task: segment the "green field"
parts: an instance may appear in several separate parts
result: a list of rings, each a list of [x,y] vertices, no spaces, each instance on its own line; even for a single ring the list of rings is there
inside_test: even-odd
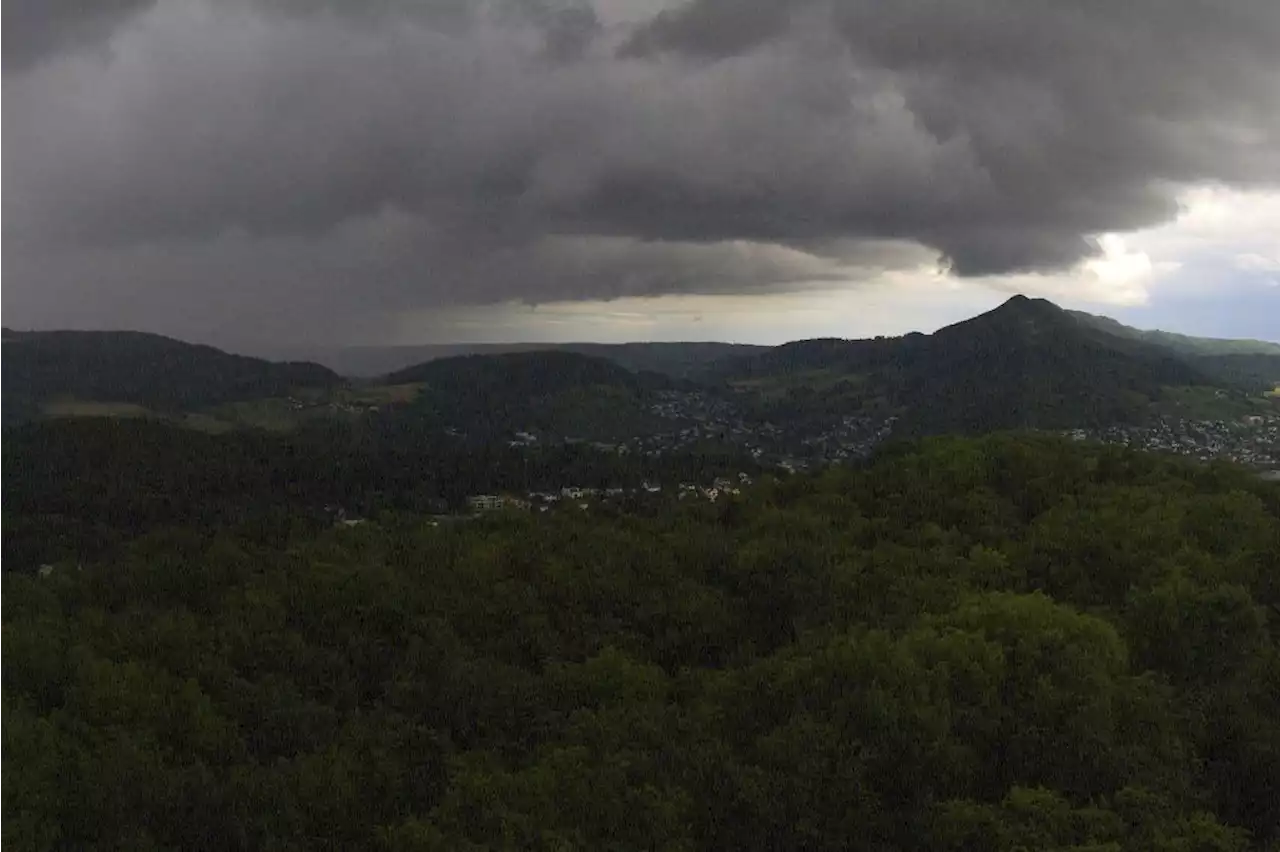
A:
[[[1155,406],[1161,414],[1192,420],[1236,420],[1249,415],[1262,414],[1276,411],[1280,397],[1269,394],[1263,397],[1252,397],[1239,393],[1208,387],[1167,387],[1163,389],[1162,398]]]
[[[399,384],[344,387],[329,391],[311,390],[301,391],[290,397],[278,397],[230,403],[205,410],[176,413],[162,413],[134,403],[62,399],[46,404],[42,409],[45,416],[54,418],[103,417],[112,418],[154,418],[173,422],[202,432],[219,433],[239,428],[253,428],[276,432],[292,431],[308,421],[335,418],[345,419],[366,413],[369,408],[410,402],[417,397],[423,386],[419,384]]]
[[[152,416],[153,412],[143,406],[131,403],[117,402],[102,402],[65,399],[45,404],[43,411],[47,416],[56,418],[73,417],[98,417],[131,418]]]
[[[382,405],[413,402],[425,387],[425,383],[413,383],[364,386],[355,386],[343,389],[330,395],[333,399],[357,404]]]
[[[778,391],[796,387],[804,387],[817,390],[832,387],[845,382],[861,382],[866,380],[861,374],[846,372],[832,368],[819,368],[799,372],[779,373],[763,376],[733,380],[728,383],[735,390],[762,392]]]
[[[292,409],[287,399],[272,398],[268,399],[231,403],[209,411],[206,416],[238,426],[263,429],[269,431],[290,431],[298,427],[304,418],[300,415],[304,413]]]
[[[308,422],[331,419],[349,419],[367,414],[370,409],[409,403],[418,397],[424,386],[421,382],[383,385],[351,385],[324,391],[316,390],[301,391],[288,398],[272,398],[234,403],[206,412],[215,419],[240,427],[258,428],[273,431],[290,431]]]

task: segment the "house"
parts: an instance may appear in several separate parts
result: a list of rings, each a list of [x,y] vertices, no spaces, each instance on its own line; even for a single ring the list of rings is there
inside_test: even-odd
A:
[[[503,508],[505,504],[505,500],[502,496],[494,495],[475,495],[467,498],[468,506],[474,511],[488,511],[497,510]]]

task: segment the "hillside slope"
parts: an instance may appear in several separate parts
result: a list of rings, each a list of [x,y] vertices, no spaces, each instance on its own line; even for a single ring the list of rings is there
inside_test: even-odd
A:
[[[1280,387],[1280,354],[1272,355],[1263,353],[1247,354],[1196,355],[1192,360],[1194,366],[1223,382],[1242,386],[1254,391],[1269,391]]]
[[[486,356],[472,355],[435,360],[392,373],[383,380],[389,384],[420,383],[423,387],[415,402],[405,410],[405,416],[482,435],[527,430],[602,439],[645,432],[651,425],[646,400],[651,392],[668,386],[671,380],[655,373],[634,373],[611,361],[563,351],[551,350]]]
[[[971,432],[1008,428],[1057,428],[1141,419],[1149,402],[1159,399],[1165,386],[1213,385],[1212,379],[1172,354],[1142,341],[1120,338],[1080,322],[1048,301],[1018,296],[992,311],[924,337],[909,355],[904,373],[903,400],[911,408],[906,421],[914,431],[956,431]]]
[[[678,378],[697,378],[718,362],[767,350],[767,346],[713,342],[631,342],[619,344],[587,343],[432,344],[396,346],[356,346],[333,349],[305,350],[307,358],[326,365],[342,375],[356,377],[380,376],[431,361],[468,355],[499,355],[545,351],[567,352],[607,359],[634,372],[652,371]]]
[[[828,417],[865,414],[894,415],[901,419],[900,429],[913,433],[970,432],[1012,428],[1061,428],[1142,419],[1166,387],[1215,385],[1225,383],[1175,353],[1146,341],[1113,335],[1044,300],[1015,296],[996,309],[928,335],[913,333],[900,337],[850,341],[829,339],[794,342],[727,365],[722,376],[747,400],[772,417]]]
[[[37,415],[44,404],[59,399],[133,404],[162,411],[192,410],[231,402],[284,395],[294,389],[336,386],[343,381],[336,373],[312,362],[280,363],[228,353],[210,346],[191,344],[150,333],[69,331],[19,332],[5,330],[3,340],[3,387],[6,423]]]
[[[1155,329],[1151,330],[1140,329],[1123,324],[1112,318],[1080,311],[1068,311],[1071,315],[1083,322],[1115,336],[1131,338],[1158,345],[1190,356],[1249,355],[1280,356],[1280,343],[1250,339],[1230,339],[1199,337]]]

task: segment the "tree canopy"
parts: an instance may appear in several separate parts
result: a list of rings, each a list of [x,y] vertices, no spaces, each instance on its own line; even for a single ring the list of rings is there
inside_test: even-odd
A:
[[[3,802],[6,848],[22,849],[1071,850],[1234,850],[1278,848],[1280,775],[1280,488],[1239,471],[1042,437],[1000,436],[892,444],[869,465],[762,482],[727,502],[668,505],[653,514],[505,513],[438,527],[416,512],[389,512],[358,528],[306,528],[276,539],[181,523],[141,531],[99,561],[3,577]]]

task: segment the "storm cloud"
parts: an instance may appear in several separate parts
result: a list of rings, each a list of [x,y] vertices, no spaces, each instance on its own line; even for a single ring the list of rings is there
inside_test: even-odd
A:
[[[118,26],[151,5],[152,0],[101,0],[92,3],[85,0],[8,0],[3,5],[3,66],[5,71],[24,69],[48,56],[68,51],[99,46],[106,41]]]
[[[679,293],[739,293],[860,279],[866,271],[941,262],[959,276],[1065,269],[1095,252],[1094,235],[1152,226],[1176,216],[1179,191],[1202,182],[1262,188],[1280,183],[1280,5],[1270,0],[1136,0],[1124,3],[976,0],[695,0],[691,3],[399,0],[362,4],[292,0],[174,0],[100,3],[5,3],[4,230],[10,311],[46,323],[81,314],[146,323],[196,312],[207,323],[242,323],[268,335],[338,334],[341,322],[439,306]]]

